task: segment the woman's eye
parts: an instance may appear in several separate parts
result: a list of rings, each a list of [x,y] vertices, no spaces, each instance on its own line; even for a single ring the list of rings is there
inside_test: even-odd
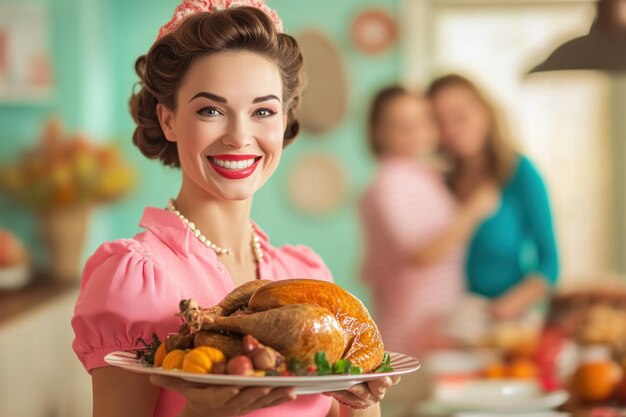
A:
[[[276,114],[276,112],[269,109],[259,109],[254,112],[254,116],[261,118],[271,117],[272,116]]]
[[[221,113],[217,108],[213,107],[206,107],[201,109],[197,112],[199,115],[212,117],[220,115]]]

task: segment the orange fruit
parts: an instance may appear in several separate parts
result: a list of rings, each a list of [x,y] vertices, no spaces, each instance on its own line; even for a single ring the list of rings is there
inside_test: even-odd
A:
[[[154,365],[155,367],[159,367],[163,365],[163,363],[164,359],[167,354],[165,343],[161,343],[157,349],[154,356]]]
[[[499,379],[504,378],[506,369],[505,370],[505,366],[501,363],[493,363],[486,368],[484,372],[484,376],[489,379]]]
[[[538,374],[538,369],[535,363],[528,359],[522,358],[518,358],[513,360],[508,366],[505,373],[507,377],[518,379],[532,379],[537,378]]]
[[[608,360],[607,362],[593,362],[582,364],[574,374],[572,387],[575,394],[581,399],[587,401],[603,401],[609,399],[612,395],[620,379],[620,368]]]

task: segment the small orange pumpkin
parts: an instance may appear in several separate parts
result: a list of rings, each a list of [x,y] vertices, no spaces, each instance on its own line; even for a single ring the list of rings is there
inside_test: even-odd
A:
[[[182,369],[184,360],[187,354],[184,350],[176,349],[170,352],[165,356],[163,360],[162,367],[169,370],[174,369]]]
[[[165,343],[161,343],[157,349],[154,356],[154,366],[157,367],[161,367],[167,354]]]
[[[219,350],[215,348],[207,346],[201,346],[196,348],[195,348],[185,355],[182,368],[184,372],[197,373],[210,373],[215,363],[226,361],[225,355]]]

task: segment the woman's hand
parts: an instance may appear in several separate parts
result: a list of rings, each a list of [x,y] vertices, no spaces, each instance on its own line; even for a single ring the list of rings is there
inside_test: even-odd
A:
[[[478,225],[486,218],[493,214],[497,209],[501,199],[501,192],[496,183],[490,182],[486,182],[477,189],[461,206],[458,214],[450,224],[438,234],[415,250],[409,253],[408,261],[418,266],[428,266],[439,260],[443,256],[445,256],[449,253],[449,249],[469,239],[474,233]]]
[[[529,276],[517,286],[510,290],[499,298],[493,301],[490,310],[492,318],[499,321],[506,321],[519,319],[531,309],[535,304],[544,299],[548,295],[549,289],[547,282],[543,277],[537,276]]]
[[[526,306],[522,305],[515,301],[509,301],[512,299],[509,297],[502,297],[493,301],[490,307],[490,314],[493,319],[497,321],[508,321],[520,319],[526,311]]]
[[[258,409],[275,406],[296,399],[292,388],[282,388],[258,387],[242,388],[234,386],[199,385],[182,380],[178,378],[153,375],[150,378],[150,382],[155,385],[175,391],[184,396],[187,400],[179,417],[201,417],[209,415],[213,417],[230,417],[249,413]]]
[[[388,388],[396,384],[400,381],[400,377],[386,377],[355,385],[343,391],[338,391],[325,393],[323,394],[334,398],[340,405],[355,409],[366,409],[378,403],[383,399]]]

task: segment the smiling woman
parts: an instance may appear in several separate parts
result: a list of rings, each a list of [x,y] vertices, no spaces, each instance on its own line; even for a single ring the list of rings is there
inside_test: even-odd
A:
[[[185,76],[177,93],[175,110],[159,102],[156,109],[166,141],[175,145],[183,176],[182,191],[177,200],[180,207],[191,204],[189,200],[204,193],[210,194],[222,200],[247,200],[258,190],[276,169],[282,150],[287,117],[281,101],[283,94],[281,75],[274,62],[257,52],[232,52],[226,51],[198,57]],[[243,162],[252,160],[252,164],[244,169]]]
[[[181,298],[195,298],[201,305],[214,306],[236,286],[256,279],[279,280],[304,277],[328,281],[333,278],[321,259],[308,248],[301,246],[272,247],[266,235],[249,219],[253,196],[277,168],[283,148],[295,138],[299,129],[296,112],[302,89],[302,52],[294,38],[282,32],[279,17],[259,0],[187,0],[176,9],[172,21],[165,25],[148,53],[137,60],[140,89],[130,99],[130,109],[137,126],[132,139],[144,156],[181,169],[182,185],[177,197],[169,201],[168,209],[146,208],[140,225],[146,230],[132,238],[102,244],[86,263],[72,324],[75,333],[74,350],[93,379],[94,416],[223,416],[248,415],[257,417],[282,415],[331,416],[379,416],[378,403],[393,380],[382,378],[354,386],[346,391],[296,398],[289,388],[217,386],[198,386],[173,378],[150,379],[107,366],[103,357],[114,351],[133,349],[138,338],[148,340],[154,331],[163,340],[181,324],[175,315]]]

